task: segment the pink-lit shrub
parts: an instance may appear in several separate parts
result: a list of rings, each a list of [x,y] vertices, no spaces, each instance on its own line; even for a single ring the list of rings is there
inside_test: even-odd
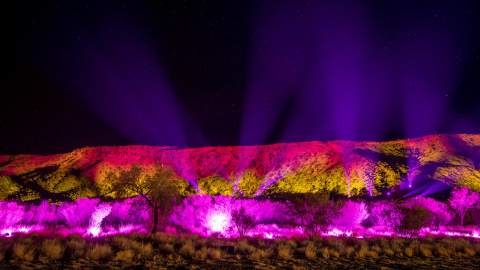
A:
[[[30,205],[26,205],[22,221],[23,224],[32,224],[30,225],[36,224],[47,225],[55,223],[58,221],[57,204],[50,204],[47,200],[42,200],[39,205],[32,204]]]
[[[328,227],[332,224],[332,219],[336,216],[339,209],[335,202],[329,200],[328,193],[326,197],[325,194],[309,194],[292,200],[291,209],[291,214],[295,217],[295,221],[297,225],[301,226],[305,234],[315,234],[326,231]]]
[[[333,226],[349,230],[361,227],[361,223],[368,217],[368,212],[366,204],[363,202],[350,201],[350,200],[344,203],[340,210],[338,214],[333,220]]]
[[[418,234],[420,230],[424,228],[428,228],[432,224],[433,220],[433,215],[427,209],[422,207],[418,205],[414,205],[413,207],[407,208],[408,207],[401,208],[403,216],[402,221],[398,229],[403,233],[414,234]]]
[[[369,214],[368,218],[364,220],[363,225],[366,227],[371,227],[376,226],[383,227],[391,229],[397,228],[401,223],[403,217],[400,210],[398,208],[393,202],[385,201],[378,201],[370,204],[369,209]]]
[[[146,204],[144,200],[138,197],[132,197],[134,198],[123,199],[125,200],[115,201],[110,203],[112,208],[110,214],[106,217],[104,222],[108,224],[118,226],[124,224],[151,224],[151,212]]]
[[[460,225],[464,225],[464,219],[465,215],[469,209],[473,208],[480,200],[480,196],[478,193],[471,191],[467,188],[453,189],[449,202],[451,207],[456,211],[460,218]]]
[[[431,198],[427,198],[419,196],[420,197],[415,197],[408,200],[403,203],[402,206],[407,208],[420,207],[427,210],[431,214],[432,224],[425,224],[428,226],[433,226],[446,225],[450,222],[453,217],[453,215],[446,204],[438,201]]]
[[[232,211],[240,211],[241,208],[245,208],[244,213],[254,218],[257,224],[284,223],[291,219],[288,214],[288,207],[283,203],[266,200],[244,199],[237,199],[232,197],[222,196],[214,196],[199,195],[186,198],[174,211],[171,220],[174,224],[188,231],[205,235],[209,235],[213,233],[221,233],[225,235],[231,235],[236,233],[231,223],[231,219]]]
[[[248,231],[255,227],[256,223],[256,222],[255,218],[247,214],[246,213],[245,208],[242,207],[242,208],[235,210],[232,211],[232,220],[233,224],[236,228],[240,236],[244,236]]]
[[[96,237],[100,235],[101,231],[101,225],[104,218],[109,215],[111,211],[111,207],[109,204],[103,203],[97,206],[91,216],[90,219],[88,231],[92,236]]]
[[[187,232],[195,233],[205,236],[216,235],[226,237],[236,237],[240,236],[259,237],[270,239],[282,237],[308,236],[313,235],[345,237],[362,237],[407,235],[414,233],[419,236],[440,235],[480,238],[477,228],[465,228],[454,230],[450,227],[440,227],[440,225],[447,225],[452,218],[452,214],[446,204],[429,198],[417,197],[397,204],[389,201],[370,202],[368,206],[365,202],[349,200],[337,202],[322,199],[318,202],[309,200],[296,202],[292,200],[250,199],[220,196],[197,195],[185,198],[181,204],[177,206],[169,217],[169,225],[165,231],[170,233]],[[50,203],[43,201],[38,204],[29,204],[17,202],[0,202],[0,235],[6,237],[19,233],[43,232],[64,235],[75,234],[94,237],[133,233],[148,233],[151,222],[151,212],[143,199],[135,197],[118,201],[102,202],[98,199],[80,199],[74,202]]]
[[[10,228],[16,225],[22,220],[24,213],[24,206],[21,205],[14,202],[1,202],[0,200],[0,229],[3,229]]]
[[[95,210],[97,205],[100,200],[95,198],[96,199],[88,198],[81,198],[76,201],[69,203],[64,203],[60,206],[58,211],[68,225],[72,227],[85,226],[89,224],[90,218]]]

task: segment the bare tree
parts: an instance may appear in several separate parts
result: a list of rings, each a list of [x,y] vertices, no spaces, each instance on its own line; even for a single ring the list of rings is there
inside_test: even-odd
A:
[[[179,182],[175,175],[171,170],[162,168],[157,168],[154,174],[142,177],[142,169],[134,165],[130,170],[122,171],[112,186],[112,190],[119,197],[141,196],[151,210],[153,219],[151,233],[155,233],[159,224],[163,227],[166,223],[168,217],[175,206],[180,202],[181,198],[176,182]]]

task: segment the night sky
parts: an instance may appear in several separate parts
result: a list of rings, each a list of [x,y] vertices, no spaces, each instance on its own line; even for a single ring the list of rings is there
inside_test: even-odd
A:
[[[480,8],[476,1],[334,1],[330,3],[323,1],[156,1],[16,1],[15,28],[15,67],[9,66],[8,79],[3,83],[0,110],[0,154],[33,153],[43,154],[63,152],[85,146],[139,144],[188,146],[258,144],[293,141],[349,139],[356,140],[385,140],[441,133],[480,133]]]

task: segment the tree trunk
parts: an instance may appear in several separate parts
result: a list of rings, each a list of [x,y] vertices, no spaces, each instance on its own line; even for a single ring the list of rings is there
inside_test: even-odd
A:
[[[158,207],[154,206],[153,208],[152,206],[153,216],[153,222],[152,226],[151,233],[152,234],[156,233],[158,224],[159,217],[158,214]]]
[[[461,219],[461,226],[465,225],[464,224],[464,219],[465,213],[463,213],[463,215],[462,213],[460,217]]]

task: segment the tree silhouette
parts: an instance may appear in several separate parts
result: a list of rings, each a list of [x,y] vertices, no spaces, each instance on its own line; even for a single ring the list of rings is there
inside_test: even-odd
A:
[[[142,169],[136,166],[134,166],[129,170],[122,171],[118,177],[114,182],[112,186],[112,192],[116,193],[117,197],[122,197],[141,196],[145,201],[152,212],[152,225],[151,232],[152,234],[156,232],[159,225],[165,226],[168,217],[173,209],[180,201],[182,199],[177,182],[180,182],[171,170],[162,168],[157,168],[153,174],[142,176]],[[161,217],[162,222],[159,221]]]

